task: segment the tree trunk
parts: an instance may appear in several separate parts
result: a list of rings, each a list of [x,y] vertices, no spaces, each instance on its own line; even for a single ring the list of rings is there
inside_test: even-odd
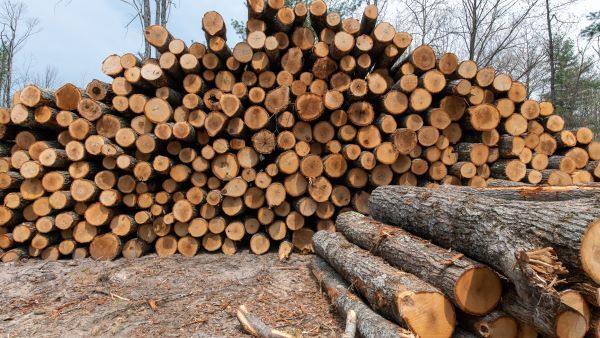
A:
[[[388,226],[355,212],[349,212],[339,215],[336,221],[336,228],[350,241],[366,250],[384,258],[388,262],[401,270],[415,275],[424,281],[438,288],[451,298],[456,306],[463,311],[475,315],[485,315],[497,305],[500,299],[502,288],[500,280],[496,273],[487,267],[471,260],[460,253],[448,250],[434,245],[405,231],[400,228]]]
[[[381,187],[374,190],[369,201],[369,207],[374,218],[390,224],[401,226],[419,236],[432,240],[441,246],[458,250],[473,258],[489,264],[509,278],[515,285],[520,296],[526,303],[539,305],[539,314],[548,316],[535,319],[536,329],[546,334],[557,335],[547,329],[554,327],[561,300],[552,289],[554,279],[565,272],[562,262],[569,267],[575,279],[585,278],[584,267],[590,278],[597,278],[596,266],[589,252],[590,239],[597,236],[598,223],[593,223],[600,213],[595,206],[595,199],[582,199],[572,203],[562,202],[524,202],[482,197],[473,190],[448,186],[435,189],[428,189],[408,187]],[[539,259],[548,262],[538,266]],[[584,259],[580,262],[579,255],[580,249]],[[555,249],[560,259],[556,258]]]
[[[143,11],[139,14],[142,16],[142,20],[143,24],[142,31],[145,31],[151,24],[151,15],[150,0],[143,0]],[[144,49],[144,59],[150,58],[151,56],[151,46],[148,40],[145,40],[144,43],[145,48]]]
[[[350,281],[369,303],[374,310],[408,328],[416,334],[425,337],[435,336],[440,337],[450,337],[454,329],[455,323],[455,317],[452,305],[440,291],[411,274],[400,271],[390,266],[381,259],[372,255],[347,241],[341,234],[319,231],[313,238],[316,253],[322,257],[346,279]]]
[[[161,0],[161,8],[162,8],[161,12],[160,23],[163,27],[167,27],[169,12],[171,4],[171,0]]]
[[[341,316],[344,316],[351,310],[355,311],[357,318],[357,329],[361,336],[365,338],[392,337],[400,337],[404,338],[415,337],[410,331],[395,324],[382,317],[375,312],[356,295],[349,291],[351,286],[332,268],[321,257],[316,257],[310,266],[311,271],[319,283],[321,287],[328,295],[333,305]]]
[[[545,186],[517,185],[503,184],[508,182],[515,183],[511,181],[493,180],[498,182],[489,185],[487,189],[475,190],[466,190],[471,192],[492,198],[497,198],[506,200],[547,202],[558,201],[569,201],[573,200],[595,198],[600,196],[600,186],[593,184],[582,186]]]
[[[375,190],[371,198],[369,205],[375,218],[391,224],[407,227],[428,238],[432,238],[445,247],[455,246],[459,249],[473,243],[473,254],[465,253],[483,261],[488,261],[494,255],[507,256],[506,252],[522,255],[549,246],[553,247],[559,257],[556,263],[564,263],[570,272],[569,281],[592,281],[598,283],[600,274],[596,260],[590,252],[599,227],[596,221],[600,215],[600,211],[596,206],[598,196],[557,202],[524,202],[490,197],[491,191],[480,193],[476,190],[465,188],[449,187],[427,190],[420,188],[383,187]],[[505,242],[502,246],[509,251],[503,251],[499,248],[493,249],[481,245],[498,236]],[[391,209],[384,210],[386,206],[390,206],[389,201],[398,201],[404,194],[414,197],[409,204],[393,205]],[[461,226],[461,234],[446,226],[442,228],[434,228],[433,224],[446,224],[449,219],[454,219],[453,223]],[[461,240],[462,234],[475,234],[479,234],[470,237],[468,243]],[[509,277],[511,268],[497,268]],[[499,234],[497,229],[498,225],[506,225]],[[418,216],[407,220],[403,215]],[[418,219],[425,219],[428,223],[419,223]],[[546,188],[541,191],[551,191],[556,188]],[[498,210],[502,210],[495,213],[489,213],[489,210]],[[443,195],[446,202],[438,200]],[[468,204],[459,204],[468,199]],[[477,231],[472,228],[477,223]],[[515,260],[520,262],[525,256]]]
[[[587,324],[583,315],[564,304],[559,303],[555,311],[540,306],[541,303],[531,303],[526,301],[518,295],[516,291],[512,288],[503,294],[501,306],[504,311],[520,321],[533,325],[537,331],[545,336],[554,337],[583,337],[587,328]],[[546,319],[553,316],[553,321],[549,322]]]
[[[546,17],[546,21],[548,38],[548,56],[550,67],[550,97],[551,101],[556,102],[555,79],[556,81],[556,68],[554,48],[554,40],[553,38],[551,17],[552,15],[550,11],[550,0],[545,0]]]

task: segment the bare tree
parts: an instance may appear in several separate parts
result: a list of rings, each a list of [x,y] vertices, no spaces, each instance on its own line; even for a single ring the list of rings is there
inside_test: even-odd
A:
[[[555,62],[554,43],[553,41],[552,24],[550,6],[550,0],[545,0],[546,16],[546,22],[548,38],[548,59],[550,67],[550,97],[553,102],[556,98],[555,91],[555,76],[556,78]]]
[[[28,55],[25,57],[20,57],[20,64],[19,71],[16,71],[13,77],[13,87],[18,88],[22,88],[29,84],[35,84],[41,87],[51,89],[55,89],[58,84],[58,69],[52,65],[48,65],[41,71],[37,71],[37,63],[32,55]]]
[[[28,39],[34,34],[38,32],[39,19],[35,18],[26,18],[25,16],[27,7],[24,3],[13,0],[4,0],[0,6],[0,23],[2,27],[0,34],[0,40],[3,56],[3,73],[1,86],[2,92],[1,99],[3,105],[8,106],[11,100],[14,72],[14,58],[23,47]]]
[[[550,73],[549,83],[550,89],[550,99],[555,102],[556,98],[556,61],[555,41],[554,33],[556,23],[564,23],[564,19],[557,15],[569,5],[574,3],[578,0],[545,0],[544,13],[547,38],[547,55]]]
[[[600,59],[600,11],[592,12],[587,15],[587,19],[591,21],[591,24],[590,24],[582,30],[581,35],[591,41],[593,41],[591,48],[592,48]]]
[[[451,34],[449,26],[450,22],[448,3],[446,0],[401,0],[398,12],[396,25],[399,30],[407,31],[412,34],[416,42],[420,44],[428,44],[438,51],[442,51],[447,50],[449,38]]]
[[[515,39],[516,48],[512,48],[506,51],[500,56],[495,64],[498,71],[511,74],[513,79],[521,82],[526,85],[528,97],[541,95],[547,86],[547,55],[545,45],[544,33],[534,30],[535,24],[532,22],[522,30],[520,34]]]
[[[131,20],[126,25],[127,29],[133,22],[138,22],[143,37],[144,30],[151,25],[158,25],[167,26],[171,11],[172,8],[176,6],[175,0],[154,0],[154,6],[152,6],[150,0],[119,0],[124,4],[128,6],[133,13]],[[151,57],[151,47],[148,42],[144,40],[144,51],[142,55],[145,59]],[[154,20],[152,23],[153,13],[154,15]]]
[[[57,81],[58,71],[56,67],[47,64],[43,72],[36,74],[36,75],[31,82],[35,83],[42,87],[47,88],[55,89],[57,86]]]
[[[523,28],[526,21],[536,15],[534,10],[541,0],[460,0],[457,15],[459,23],[454,32],[458,39],[458,43],[462,50],[466,50],[467,57],[483,66],[493,64],[502,52],[514,47],[515,38]]]

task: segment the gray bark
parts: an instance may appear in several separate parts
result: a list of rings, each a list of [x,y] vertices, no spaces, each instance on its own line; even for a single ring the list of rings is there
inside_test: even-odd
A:
[[[552,186],[505,186],[496,186],[491,188],[481,189],[464,188],[467,190],[492,198],[498,198],[506,200],[525,201],[550,202],[555,201],[568,201],[576,199],[583,199],[600,197],[600,186],[591,185],[587,186],[568,186],[564,187]]]
[[[169,0],[161,0],[161,7],[162,9],[160,19],[160,24],[166,28],[168,19],[168,12],[170,8],[171,4],[171,1]]]
[[[530,186],[532,185],[527,183],[521,182],[514,182],[509,180],[499,179],[492,179],[492,180],[488,182],[488,187],[519,187]]]
[[[320,257],[316,257],[310,267],[313,274],[319,283],[322,289],[326,292],[337,311],[343,318],[351,310],[355,310],[357,317],[357,329],[361,336],[365,338],[392,337],[406,338],[415,336],[408,330],[400,327],[377,314],[357,296],[350,291],[350,285],[345,281]]]
[[[161,7],[162,5],[162,0],[155,0],[155,12],[154,25],[160,25],[161,23],[162,12],[163,8]]]
[[[143,0],[143,12],[139,14],[142,16],[143,22],[142,32],[148,27],[151,25],[151,19],[150,0]],[[148,41],[144,40],[145,47],[144,52],[144,59],[146,59],[151,57],[151,47]]]
[[[549,0],[545,0],[546,17],[546,21],[548,38],[548,59],[550,66],[550,97],[551,101],[555,102],[556,100],[555,86],[556,70],[554,46],[551,17],[550,9]]]
[[[374,189],[369,202],[369,207],[374,218],[393,225],[401,226],[419,236],[433,241],[444,247],[456,249],[477,260],[488,263],[510,278],[516,262],[513,255],[545,247],[553,247],[559,258],[568,268],[572,281],[587,280],[581,266],[579,255],[581,240],[589,224],[600,218],[600,196],[567,201],[551,202],[524,202],[489,197],[475,189],[470,188],[445,186],[434,189],[411,187],[387,186]]]
[[[600,198],[579,199],[575,201],[545,202],[524,202],[483,197],[474,189],[445,186],[434,189],[410,187],[387,186],[374,189],[369,202],[369,208],[374,218],[390,224],[399,226],[423,238],[430,239],[443,247],[455,249],[498,270],[511,280],[515,285],[520,297],[528,304],[535,304],[540,310],[532,314],[535,318],[531,321],[541,333],[552,334],[547,328],[552,328],[560,306],[560,300],[552,289],[551,278],[562,272],[561,261],[566,264],[573,277],[583,277],[579,254],[580,242],[587,226],[600,216],[600,210],[597,206]],[[555,249],[560,261],[549,252],[546,258],[555,262],[554,267],[547,275],[540,275],[531,268],[527,255],[535,250],[549,246]]]
[[[459,299],[455,291],[456,286],[459,280],[464,274],[473,269],[486,269],[494,274],[489,268],[466,257],[460,253],[442,248],[409,233],[398,227],[391,227],[355,212],[347,212],[338,216],[335,227],[350,241],[366,250],[383,258],[392,265],[404,271],[415,275],[424,281],[438,288],[451,299],[457,307],[466,312],[476,315],[483,315],[492,310],[500,300],[501,292],[501,284],[500,279],[496,278],[495,283],[490,283],[483,293],[495,291],[497,295],[495,302],[490,303],[486,309],[475,309],[465,304],[465,299]]]
[[[319,231],[314,235],[313,240],[316,253],[323,258],[345,279],[350,282],[368,302],[375,311],[390,319],[408,328],[419,336],[428,336],[432,335],[445,336],[450,336],[455,324],[455,317],[453,309],[448,300],[444,299],[443,306],[419,303],[417,298],[421,296],[438,297],[443,295],[439,290],[417,278],[413,275],[396,269],[387,264],[384,260],[371,254],[347,241],[341,233],[329,233],[325,231]],[[417,311],[421,317],[426,315],[430,320],[427,326],[423,325],[415,327],[417,318],[412,316]]]

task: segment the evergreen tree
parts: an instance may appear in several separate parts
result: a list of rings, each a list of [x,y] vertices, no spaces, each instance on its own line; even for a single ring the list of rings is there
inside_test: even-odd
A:
[[[583,52],[577,50],[573,40],[569,38],[561,37],[555,37],[556,64],[555,65],[556,69],[555,88],[556,92],[555,105],[557,113],[565,118],[567,125],[574,127],[586,126],[592,128],[596,133],[600,132],[600,75],[595,67],[595,61]],[[547,98],[550,93],[546,93]]]
[[[600,36],[600,11],[596,11],[598,12],[592,12],[588,14],[587,18],[593,22],[585,28],[582,32],[582,35],[590,39],[596,37]]]

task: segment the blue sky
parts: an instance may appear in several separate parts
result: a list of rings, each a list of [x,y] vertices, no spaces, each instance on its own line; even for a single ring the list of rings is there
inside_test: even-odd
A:
[[[72,0],[66,4],[66,0],[57,4],[58,0],[24,0],[28,7],[27,16],[40,18],[40,32],[30,38],[26,47],[17,55],[17,68],[31,67],[30,74],[42,73],[48,64],[58,69],[58,83],[71,82],[81,86],[95,78],[107,80],[100,70],[102,60],[111,53],[122,54],[129,52],[136,52],[143,48],[142,43],[141,32],[137,23],[132,24],[128,30],[124,27],[132,19],[128,7],[117,0]],[[214,9],[223,15],[228,25],[228,35],[231,46],[239,40],[229,23],[232,18],[242,19],[247,16],[247,12],[241,0],[180,0],[178,8],[173,10],[169,24],[169,29],[173,35],[186,41],[204,41],[204,33],[201,28],[201,20],[203,13]]]
[[[101,62],[107,56],[114,53],[121,54],[128,52],[136,52],[142,49],[141,31],[135,22],[128,30],[124,27],[132,18],[127,6],[119,0],[47,0],[21,0],[28,5],[27,16],[36,17],[40,20],[40,31],[29,40],[26,47],[18,54],[16,62],[17,72],[23,72],[25,68],[30,67],[30,74],[42,73],[48,65],[55,67],[58,73],[57,83],[72,82],[83,87],[94,78],[108,80],[100,71]],[[173,10],[169,24],[169,29],[173,35],[186,41],[204,41],[204,34],[201,28],[201,18],[206,11],[215,10],[222,14],[228,25],[229,43],[231,47],[239,40],[230,24],[231,19],[244,19],[248,16],[243,0],[179,0],[177,8]],[[582,15],[590,11],[600,10],[600,0],[580,0],[572,9],[575,15]]]

